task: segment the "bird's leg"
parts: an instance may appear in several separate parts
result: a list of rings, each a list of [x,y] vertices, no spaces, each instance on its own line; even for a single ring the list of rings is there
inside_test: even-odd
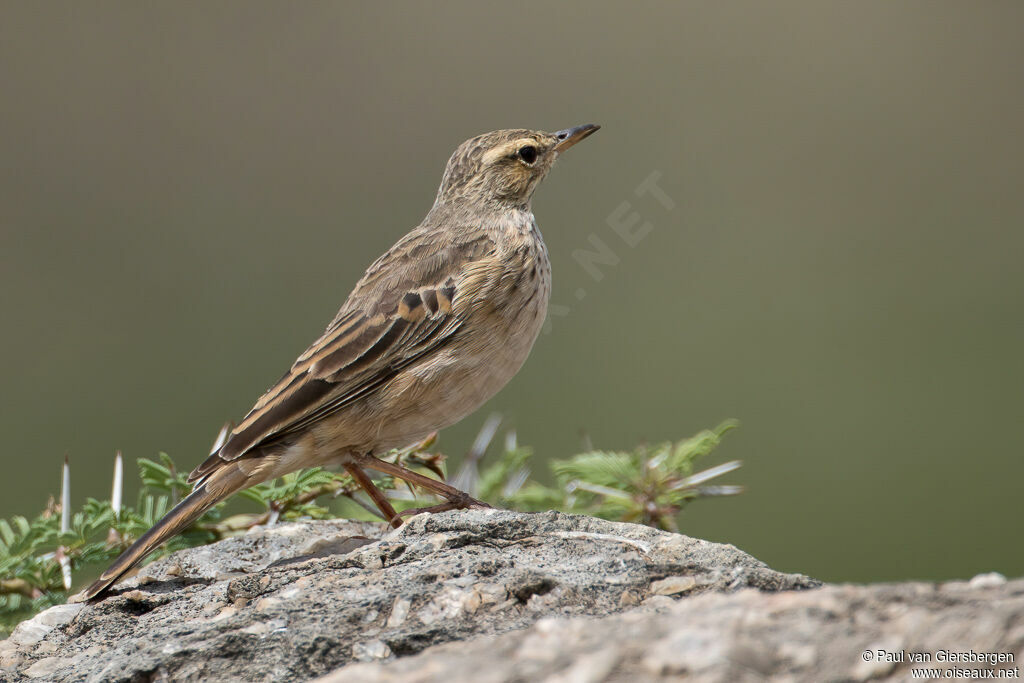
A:
[[[384,461],[370,455],[359,457],[359,465],[392,475],[403,480],[431,491],[445,498],[448,502],[435,506],[403,511],[402,515],[415,514],[421,512],[438,512],[447,510],[473,507],[486,508],[490,506],[445,483],[420,474],[399,465]]]
[[[377,506],[385,518],[392,527],[397,528],[402,525],[402,521],[384,494],[372,481],[360,467],[352,463],[347,463],[344,468],[353,478],[366,492]]]

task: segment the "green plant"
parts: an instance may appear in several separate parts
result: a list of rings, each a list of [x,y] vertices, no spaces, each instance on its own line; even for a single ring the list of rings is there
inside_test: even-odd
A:
[[[679,512],[697,496],[739,494],[740,486],[707,486],[709,480],[740,467],[735,460],[694,474],[695,462],[709,454],[736,423],[728,422],[678,442],[639,447],[629,452],[590,451],[549,464],[556,484],[547,485],[531,480],[532,449],[518,445],[514,431],[507,434],[500,454],[487,460],[486,456],[501,419],[494,415],[487,420],[452,484],[496,506],[525,510],[555,509],[676,530]],[[167,454],[161,452],[156,460],[137,459],[142,486],[134,507],[122,505],[122,457],[118,452],[110,501],[89,498],[77,513],[70,510],[70,466],[65,458],[60,502],[51,498],[43,512],[31,520],[20,515],[0,522],[0,633],[9,632],[18,621],[68,598],[74,575],[110,562],[190,491],[186,478]],[[324,519],[344,514],[369,519],[376,517],[376,510],[349,476],[314,467],[247,489],[240,496],[257,504],[258,511],[224,516],[224,503],[214,507],[181,534],[163,545],[152,557],[159,557],[179,549],[210,543],[256,526],[303,518]],[[407,467],[430,471],[445,479],[444,455],[432,450],[436,434],[420,443],[392,452],[386,457]],[[374,480],[399,509],[430,505],[429,495],[386,475]],[[349,502],[345,509],[329,505],[334,498]]]
[[[550,465],[558,483],[555,488],[533,483],[528,484],[507,498],[511,505],[531,510],[553,508],[620,521],[634,522],[672,531],[678,530],[678,515],[688,503],[698,497],[732,495],[742,492],[739,486],[707,485],[708,481],[740,467],[739,461],[729,462],[694,474],[695,463],[712,452],[719,444],[723,435],[737,424],[730,420],[711,430],[705,430],[690,438],[673,443],[667,442],[651,446],[642,445],[630,452],[589,451],[564,460],[555,460]]]

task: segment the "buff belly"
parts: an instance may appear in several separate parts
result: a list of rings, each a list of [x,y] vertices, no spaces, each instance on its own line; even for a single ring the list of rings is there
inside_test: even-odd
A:
[[[543,322],[543,311],[524,311],[522,322],[525,329],[514,335],[491,335],[484,339],[478,335],[466,335],[476,343],[469,347],[453,346],[434,356],[429,362],[412,367],[397,376],[376,398],[378,405],[374,408],[367,408],[368,414],[387,415],[388,419],[376,422],[377,432],[369,440],[377,453],[416,442],[432,432],[454,424],[473,412],[503,388],[519,370],[527,358]]]

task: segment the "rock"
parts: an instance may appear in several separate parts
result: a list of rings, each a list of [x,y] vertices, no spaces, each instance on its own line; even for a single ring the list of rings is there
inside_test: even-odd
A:
[[[400,660],[440,644],[523,629],[542,620],[612,615],[640,604],[652,595],[652,585],[665,594],[656,596],[674,604],[673,596],[739,592],[745,588],[773,591],[813,588],[819,583],[805,576],[779,573],[736,548],[638,526],[558,513],[523,514],[491,509],[418,515],[394,532],[375,524],[334,521],[294,523],[259,530],[209,546],[181,551],[148,566],[99,604],[56,607],[24,623],[0,647],[4,657],[0,678],[68,681],[207,680],[295,681],[312,679],[353,662],[373,664]],[[579,664],[581,676],[603,671],[601,660]]]
[[[829,586],[811,591],[769,593],[748,589],[733,593],[710,592],[670,603],[662,610],[647,612],[635,610],[599,618],[561,617],[542,618],[526,629],[431,647],[420,654],[380,663],[349,665],[321,679],[317,683],[412,683],[432,681],[451,683],[483,683],[503,681],[679,681],[715,682],[781,680],[911,680],[914,666],[981,671],[973,676],[944,676],[948,678],[985,678],[984,670],[995,669],[994,677],[1018,678],[1024,649],[1024,579],[1004,584],[994,596],[989,588],[964,590],[962,585],[909,584],[866,586]],[[1014,659],[1001,665],[940,662],[940,652],[992,653]],[[910,661],[913,652],[930,655],[931,663],[915,664]],[[998,675],[999,668],[1018,675]]]
[[[918,656],[932,658],[919,666],[958,670],[946,678],[981,677],[993,669],[1011,670],[1024,656],[1024,582],[989,573],[964,582],[822,587],[807,576],[777,572],[735,548],[643,527],[557,513],[523,514],[490,509],[419,515],[395,532],[373,524],[337,521],[284,524],[209,546],[183,551],[150,565],[101,603],[59,605],[22,624],[0,646],[0,680],[92,681],[193,680],[270,681],[423,681],[655,681],[685,678],[698,681],[795,680],[907,680]],[[981,662],[938,661],[943,653],[976,653]]]
[[[698,585],[697,581],[693,577],[687,576],[673,576],[667,578],[652,582],[650,586],[650,593],[657,595],[665,595],[669,596],[681,594],[690,591]]]
[[[381,534],[382,524],[341,520],[328,520],[316,524],[300,523],[281,524],[269,530],[257,528],[242,536],[172,554],[143,567],[139,574],[138,585],[154,581],[166,581],[178,577],[187,577],[188,581],[203,580],[208,581],[258,572],[275,563],[285,563],[299,556],[325,556],[335,545],[346,552],[368,542],[370,536],[377,537]]]
[[[700,681],[811,680],[907,680],[916,655],[932,658],[919,666],[959,670],[948,678],[983,677],[988,670],[1017,668],[1024,653],[1024,582],[988,573],[963,582],[824,587],[804,575],[780,573],[735,548],[643,527],[557,513],[523,514],[490,509],[418,515],[394,532],[375,524],[335,521],[284,524],[205,547],[178,552],[147,567],[99,604],[61,604],[23,623],[0,646],[0,681],[133,681],[156,680],[304,681],[318,678],[328,682],[441,681],[476,683],[541,680],[552,682],[696,680]],[[941,652],[980,653],[982,662],[937,662]]]
[[[32,678],[40,678],[45,676],[49,677],[60,669],[65,668],[72,664],[71,658],[51,657],[47,657],[38,660],[30,666],[24,672],[25,676]]]
[[[1003,586],[1008,580],[1002,574],[994,572],[975,575],[968,583],[968,588],[995,588]]]

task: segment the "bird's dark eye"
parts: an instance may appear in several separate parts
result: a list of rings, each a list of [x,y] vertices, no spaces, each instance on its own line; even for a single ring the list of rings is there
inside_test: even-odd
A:
[[[518,155],[526,164],[533,164],[537,158],[537,151],[536,147],[529,145],[519,148]]]

